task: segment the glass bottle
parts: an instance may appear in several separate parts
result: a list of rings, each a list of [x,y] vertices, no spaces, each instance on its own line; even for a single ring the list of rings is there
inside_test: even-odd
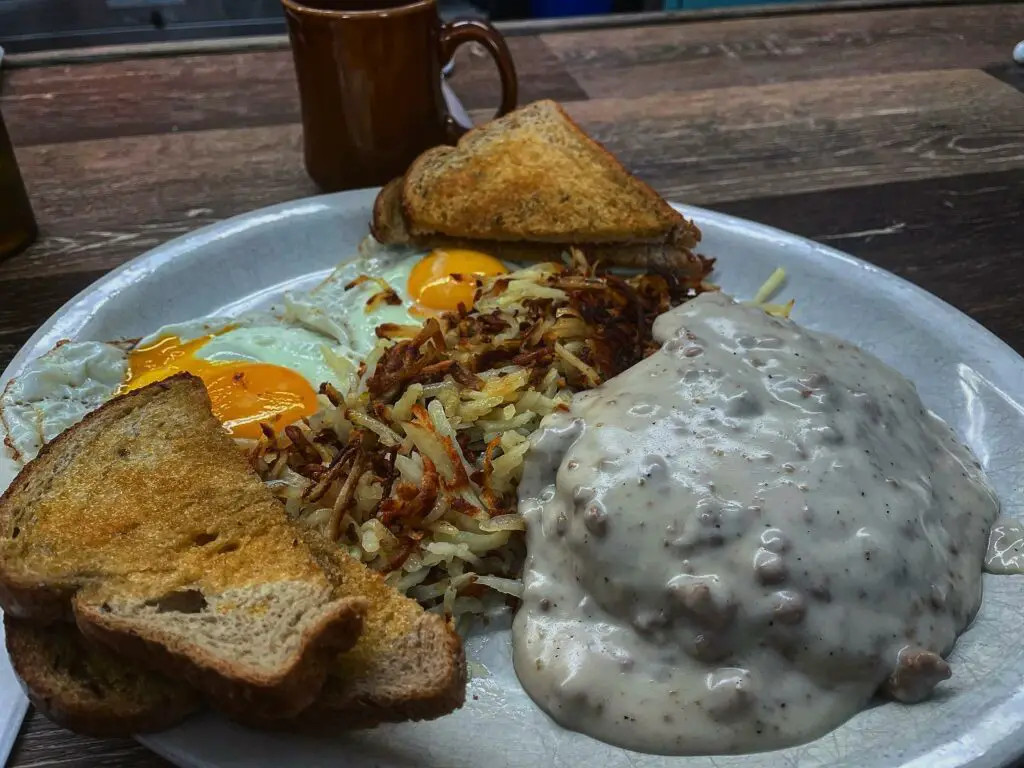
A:
[[[24,184],[17,164],[12,145],[1,115],[0,116],[0,259],[13,255],[21,251],[33,242],[37,234],[37,227]]]

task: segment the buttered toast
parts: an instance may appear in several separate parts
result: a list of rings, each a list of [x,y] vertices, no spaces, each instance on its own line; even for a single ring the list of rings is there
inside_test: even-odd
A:
[[[687,270],[699,264],[689,251],[699,241],[699,231],[646,184],[630,174],[605,148],[585,134],[556,102],[539,101],[466,133],[456,147],[434,147],[415,160],[403,177],[386,185],[375,202],[371,231],[378,242],[422,247],[461,247],[477,249],[502,258],[551,259],[571,244],[585,250],[589,256],[614,264],[635,267],[656,266]]]
[[[264,722],[278,728],[293,726],[317,730],[368,727],[381,722],[432,719],[448,713],[462,705],[465,696],[466,668],[461,642],[441,616],[425,612],[416,602],[403,596],[337,546],[307,532],[304,538],[328,575],[345,595],[362,597],[369,602],[362,633],[353,649],[338,655],[329,666],[327,680],[316,701],[293,721]],[[169,727],[198,708],[198,698],[188,686],[125,660],[109,649],[86,642],[72,624],[56,624],[42,629],[5,615],[8,655],[37,707],[61,725],[86,734],[102,736],[121,735]]]
[[[85,636],[148,668],[184,678],[210,701],[229,711],[241,708],[271,718],[291,717],[306,708],[318,695],[334,656],[357,642],[367,601],[343,596],[288,520],[280,503],[270,494],[212,412],[201,380],[182,374],[113,399],[52,441],[23,469],[0,500],[0,605],[11,615],[40,625],[73,620]]]

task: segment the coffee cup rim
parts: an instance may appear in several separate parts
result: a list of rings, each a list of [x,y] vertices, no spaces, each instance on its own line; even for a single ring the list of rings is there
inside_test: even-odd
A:
[[[310,6],[299,0],[280,0],[285,9],[297,15],[314,16],[328,19],[361,18],[379,18],[383,16],[403,15],[416,12],[436,5],[438,0],[413,0],[394,7],[384,8],[370,8],[363,10],[341,10],[317,8]]]

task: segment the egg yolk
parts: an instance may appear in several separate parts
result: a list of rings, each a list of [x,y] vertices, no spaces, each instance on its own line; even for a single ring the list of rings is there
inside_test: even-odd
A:
[[[213,337],[207,336],[185,341],[169,335],[146,347],[133,350],[129,356],[129,374],[119,393],[133,390],[182,372],[188,372],[202,379],[208,391],[214,414],[234,437],[257,438],[261,435],[260,422],[268,422],[277,429],[316,412],[318,406],[316,393],[304,377],[290,369],[272,364],[205,360],[196,356],[197,351]]]
[[[424,315],[458,310],[459,303],[470,309],[474,302],[477,277],[502,274],[508,271],[501,261],[481,252],[457,249],[436,249],[421,260],[411,270],[407,285],[410,296]]]

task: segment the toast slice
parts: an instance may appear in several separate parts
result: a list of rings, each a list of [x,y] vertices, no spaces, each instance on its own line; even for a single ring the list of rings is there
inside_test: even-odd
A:
[[[425,612],[417,603],[388,586],[383,579],[336,546],[308,532],[304,537],[326,572],[344,594],[363,597],[369,604],[362,633],[353,649],[339,655],[329,668],[328,678],[317,700],[293,721],[270,721],[241,712],[235,715],[254,725],[320,731],[370,727],[379,723],[434,719],[461,707],[465,697],[466,667],[461,642],[441,616]],[[41,629],[5,615],[8,651],[14,666],[37,707],[58,724],[89,735],[114,736],[167,728],[195,711],[199,703],[189,687],[126,661],[109,649],[87,643],[72,624],[59,624]]]
[[[0,605],[15,617],[41,624],[72,619],[85,636],[148,668],[186,679],[216,705],[229,711],[243,708],[269,718],[293,716],[310,705],[323,685],[329,661],[354,644],[361,629],[366,600],[341,596],[305,543],[296,534],[286,514],[213,415],[204,386],[198,378],[184,373],[111,400],[45,446],[36,459],[25,466],[0,500]]]
[[[112,651],[90,645],[73,624],[61,623],[41,627],[5,614],[4,623],[7,649],[13,666],[34,706],[59,725],[82,734],[101,738],[122,736],[167,729],[200,709],[201,701],[199,694],[185,682],[174,680],[124,660]]]
[[[606,149],[585,134],[556,102],[541,100],[467,133],[455,147],[443,146],[430,149],[414,161],[403,178],[386,185],[375,202],[371,232],[380,243],[398,245],[474,248],[506,258],[550,259],[572,244],[605,261],[624,266],[687,269],[698,263],[689,251],[699,240],[700,232],[647,185],[630,174]]]
[[[369,605],[359,639],[351,650],[339,655],[329,669],[328,678],[318,698],[303,715],[315,728],[332,727],[365,728],[384,722],[436,719],[461,707],[464,702],[467,677],[462,641],[441,615],[426,612],[418,603],[386,584],[381,575],[369,569],[323,537],[308,533],[305,539],[331,579],[344,586],[345,593],[364,597]]]

